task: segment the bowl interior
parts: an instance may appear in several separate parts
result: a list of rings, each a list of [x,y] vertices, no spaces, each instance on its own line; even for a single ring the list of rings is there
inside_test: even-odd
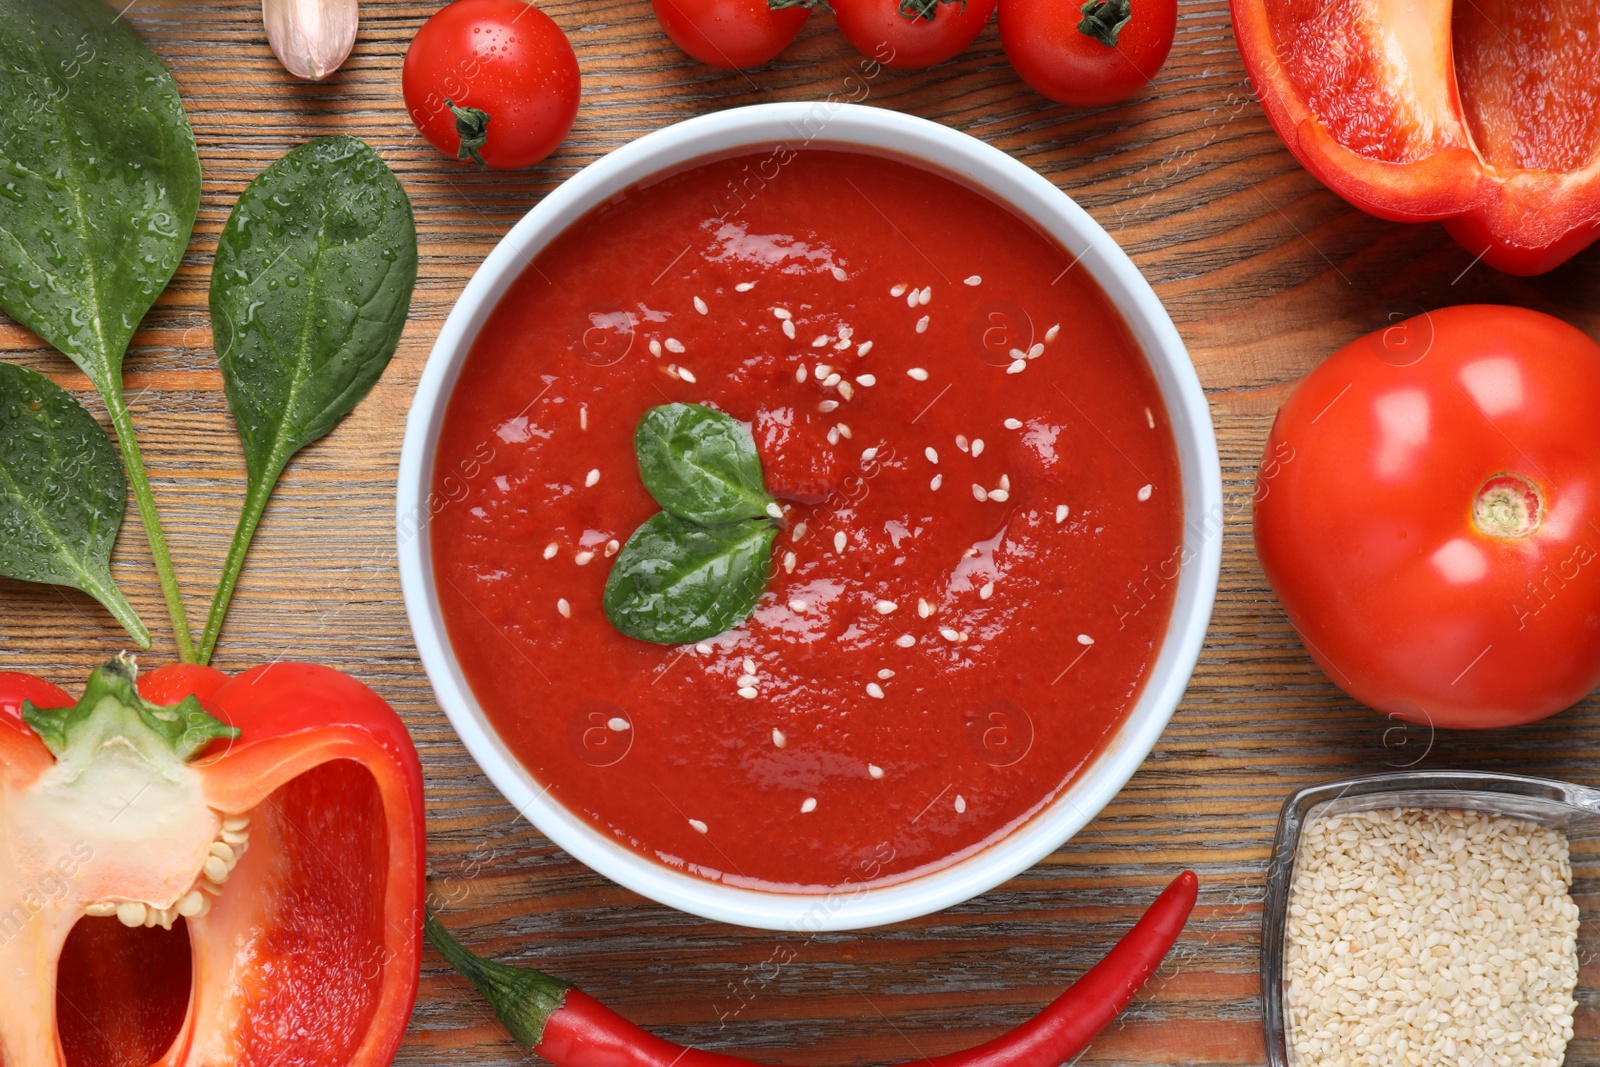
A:
[[[1091,218],[1047,180],[993,147],[936,124],[880,109],[819,103],[761,105],[727,111],[679,123],[626,145],[582,171],[537,205],[486,258],[451,312],[426,365],[408,421],[397,492],[399,562],[408,615],[425,668],[442,707],[475,759],[509,801],[555,843],[604,875],[652,899],[704,917],[768,929],[852,929],[924,915],[981,893],[1037,862],[1079,830],[1114,796],[1153,747],[1186,688],[1209,621],[1220,563],[1222,508],[1219,464],[1207,403],[1181,340],[1153,292],[1125,254]],[[1179,453],[1183,487],[1184,543],[1172,616],[1150,678],[1126,721],[1108,745],[1053,803],[1003,839],[955,864],[891,885],[814,894],[761,891],[718,884],[663,867],[618,845],[563,807],[513,758],[477,703],[451,651],[434,589],[427,528],[429,517],[446,503],[433,492],[433,453],[445,408],[472,342],[510,283],[551,239],[593,207],[632,185],[705,157],[773,143],[842,146],[899,154],[985,190],[1054,238],[1104,289],[1146,356],[1169,416]]]

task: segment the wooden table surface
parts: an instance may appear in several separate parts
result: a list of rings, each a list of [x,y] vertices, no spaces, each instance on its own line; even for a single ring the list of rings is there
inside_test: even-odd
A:
[[[1545,308],[1600,336],[1600,247],[1542,279],[1512,280],[1483,267],[1435,226],[1390,225],[1351,209],[1299,167],[1272,132],[1244,77],[1224,0],[1182,0],[1176,49],[1156,81],[1132,103],[1087,111],[1052,105],[1020,84],[1006,64],[993,26],[959,59],[929,72],[885,72],[868,83],[866,103],[931,118],[990,142],[1045,174],[1086,208],[1130,253],[1170,310],[1208,392],[1219,436],[1227,504],[1221,595],[1193,684],[1162,741],[1119,798],[1062,850],[999,889],[937,915],[879,930],[804,938],[719,926],[646,901],[587,870],[519,819],[470,760],[434,701],[406,626],[394,561],[393,488],[407,406],[441,322],[477,264],[517,219],[578,168],[638,135],[689,117],[740,104],[856,94],[854,55],[823,14],[775,65],[743,75],[693,63],[667,43],[644,0],[549,0],[542,5],[569,34],[582,64],[584,99],[574,132],[556,157],[527,172],[490,175],[448,161],[414,135],[399,94],[406,43],[436,4],[367,0],[356,52],[326,84],[298,83],[281,70],[264,42],[258,1],[133,0],[125,15],[176,75],[199,142],[206,189],[185,264],[136,337],[127,364],[128,391],[192,618],[200,622],[242,496],[243,466],[215,367],[205,299],[215,238],[236,196],[263,166],[311,136],[340,130],[366,138],[399,174],[416,207],[422,265],[409,325],[387,375],[353,417],[290,465],[255,543],[215,662],[227,670],[286,655],[342,668],[373,686],[405,716],[427,772],[432,887],[449,900],[450,922],[482,948],[548,966],[666,1037],[782,1063],[867,1064],[949,1052],[1019,1022],[1097,959],[1177,870],[1192,866],[1202,877],[1201,903],[1180,947],[1133,1007],[1084,1055],[1085,1064],[1257,1064],[1263,1061],[1256,968],[1263,873],[1278,809],[1286,794],[1305,783],[1401,765],[1506,769],[1599,783],[1600,707],[1592,701],[1532,728],[1462,737],[1399,727],[1353,704],[1313,666],[1264,583],[1251,543],[1248,508],[1257,458],[1274,411],[1300,376],[1338,346],[1405,313],[1478,300]],[[87,596],[0,581],[0,669],[32,670],[77,691],[89,668],[125,644],[120,630]],[[403,1063],[522,1063],[522,1054],[430,950]],[[131,506],[115,573],[153,629],[166,621]],[[87,380],[25,330],[0,319],[0,357],[36,367],[88,400]],[[1579,1040],[1591,1049],[1600,1027],[1586,1011]],[[794,958],[779,969],[764,965],[782,945]],[[164,631],[148,663],[172,658]]]

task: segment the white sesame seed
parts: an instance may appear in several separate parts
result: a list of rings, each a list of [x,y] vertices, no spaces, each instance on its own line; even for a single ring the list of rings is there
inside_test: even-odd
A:
[[[980,502],[986,501],[989,495],[987,490],[977,483],[973,483],[972,488],[972,492],[975,499]]]
[[[579,416],[580,414],[580,429],[587,430],[588,426],[588,409],[586,404],[580,406]]]
[[[853,327],[847,324],[841,324],[838,329],[838,333],[841,341],[847,343],[853,338]]]
[[[677,371],[682,380],[694,384],[697,380],[694,374],[686,368],[678,367]]]
[[[1155,421],[1152,411],[1148,406],[1144,410],[1148,428],[1153,429],[1155,428]]]
[[[818,410],[823,413],[828,413],[837,409],[840,403],[836,400],[828,399],[819,403]]]
[[[877,676],[880,680],[887,680],[893,678],[897,672],[891,669],[885,668],[878,671]]]
[[[931,491],[938,491],[942,485],[942,473],[940,474],[936,474],[930,481],[929,485]]]
[[[781,519],[783,515],[783,511],[780,505],[775,502],[768,502],[765,507],[765,511],[768,516],[775,519]]]
[[[613,556],[620,550],[620,542],[616,539],[609,539],[604,547],[604,555],[608,558]]]
[[[1003,473],[1000,477],[998,484],[1001,489],[1008,490],[1011,488],[1010,480],[1008,475]]]
[[[836,265],[830,268],[835,279],[842,282],[848,280],[848,274],[844,269]]]
[[[919,382],[926,381],[930,378],[928,371],[920,367],[914,367],[907,370],[907,376]]]
[[[788,602],[789,609],[798,614],[803,614],[808,611],[809,606],[806,601],[799,599],[793,599]]]
[[[735,286],[735,290],[739,292],[747,292],[753,289],[756,283],[747,281],[739,283]]]
[[[562,617],[567,618],[571,618],[571,609],[569,601],[565,598],[559,598],[557,602],[557,610]]]
[[[559,545],[555,542],[550,542],[545,548],[543,552],[543,558],[547,560],[553,558],[559,551]]]
[[[991,581],[984,584],[979,591],[979,598],[986,601],[992,597],[994,590],[994,583]]]
[[[840,437],[837,426],[829,428],[826,435],[826,439],[830,445],[834,445],[838,444]]]
[[[795,525],[791,538],[793,542],[797,543],[805,537],[808,531],[808,525],[803,521]]]
[[[703,315],[708,314],[708,307],[706,303],[700,296],[696,295],[693,299],[694,306],[699,313]]]
[[[946,627],[940,629],[940,635],[949,642],[956,642],[960,640],[960,633],[954,629]]]
[[[803,384],[807,378],[807,369],[803,364],[796,369],[796,381]]]
[[[709,831],[706,823],[698,819],[692,818],[688,820],[692,829],[701,834],[705,834]]]
[[[1007,374],[1017,374],[1026,369],[1027,363],[1026,359],[1016,359],[1007,367]]]
[[[861,452],[861,462],[864,464],[872,462],[876,457],[878,450],[876,446],[870,446]]]
[[[814,368],[815,377],[826,387],[829,383],[825,380],[834,375],[833,369],[830,365],[823,363],[817,363]]]
[[[988,498],[993,501],[1005,503],[1009,497],[1009,491],[1002,488],[988,489]]]
[[[840,395],[845,401],[853,400],[854,388],[849,381],[842,381],[838,383],[837,389]]]
[[[1026,359],[1026,354],[1022,349],[1016,348],[1011,348],[1008,354],[1013,359]]]
[[[856,377],[856,382],[859,386],[870,388],[876,384],[876,379],[874,375],[870,374],[863,374]]]
[[[828,344],[831,339],[830,335],[824,334],[815,338],[811,343],[811,347],[815,348],[819,348]]]
[[[793,573],[797,562],[796,554],[792,551],[785,552],[783,560],[783,565],[786,573]]]
[[[783,321],[787,321],[791,320],[792,316],[791,312],[787,309],[782,307],[773,307],[773,313],[776,318]]]
[[[704,655],[709,655],[714,651],[713,647],[709,643],[701,642],[695,646],[697,653]]]
[[[915,638],[910,634],[902,634],[895,641],[896,645],[903,648],[911,648],[915,643]]]
[[[919,334],[926,333],[930,322],[930,316],[925,315],[920,318],[916,324],[915,330]]]
[[[874,607],[876,611],[881,614],[886,615],[895,612],[898,606],[895,602],[884,599],[876,600]]]
[[[800,809],[802,813],[809,813],[815,810],[817,806],[817,800],[813,797],[807,797],[803,802]]]
[[[845,439],[850,439],[853,435],[850,427],[846,424],[841,422],[835,425],[839,435]]]
[[[791,339],[796,337],[797,331],[792,320],[784,320],[782,326],[784,334]]]
[[[866,686],[866,691],[869,696],[875,699],[884,699],[884,690],[877,682],[869,682]]]
[[[906,293],[908,286],[903,283],[894,285],[890,290],[891,297],[898,298]]]
[[[831,372],[821,382],[822,387],[829,388],[839,385],[843,377],[838,372]]]
[[[1086,646],[1090,646],[1094,644],[1093,638],[1086,634],[1080,634],[1077,637],[1077,642],[1081,645]]]
[[[774,745],[779,748],[784,748],[786,745],[786,735],[779,729],[774,727],[772,731],[772,740]]]
[[[1137,499],[1142,502],[1149,500],[1153,491],[1153,486],[1147,483],[1137,491]]]
[[[669,351],[675,354],[682,354],[686,349],[682,342],[674,337],[668,337],[664,343],[665,348]]]
[[[1054,342],[1059,334],[1060,328],[1060,324],[1054,324],[1046,332],[1044,336],[1044,342],[1049,343]]]
[[[757,668],[754,659],[746,656],[742,662],[742,667],[747,674],[754,674]]]
[[[869,354],[873,347],[873,342],[869,340],[858,344],[856,351],[858,356],[863,357]]]
[[[755,686],[759,684],[760,678],[752,673],[747,673],[740,676],[736,679],[736,685],[743,687]]]
[[[755,699],[758,695],[758,690],[752,686],[743,686],[738,689],[738,695],[746,699]]]
[[[936,610],[934,605],[924,598],[919,598],[918,603],[918,611],[919,617],[926,618],[931,616]]]
[[[592,487],[597,484],[600,479],[600,471],[597,469],[591,469],[587,474],[585,478],[585,483],[586,487]]]
[[[930,463],[936,464],[939,462],[937,450],[931,446],[926,446],[924,452],[925,456]]]
[[[1063,504],[1058,504],[1055,510],[1055,522],[1059,524],[1065,521],[1069,514],[1069,509],[1067,505]]]
[[[845,532],[839,531],[834,534],[833,543],[835,551],[841,553],[845,550],[847,543],[847,538]]]
[[[967,805],[963,795],[957,794],[954,800],[954,808],[957,813],[965,813]]]
[[[1045,347],[1043,343],[1035,342],[1029,349],[1026,358],[1030,360],[1037,358],[1044,353]]]
[[[1003,424],[1007,429],[1014,430],[1019,429],[1024,425],[1020,420],[1013,418],[1006,418]]]
[[[920,290],[912,289],[906,297],[908,307],[915,308],[919,306],[921,297]]]
[[[965,453],[970,451],[970,443],[964,434],[957,434],[954,439],[956,445],[958,449]]]
[[[649,343],[649,349],[652,355],[658,358],[662,355],[663,350],[659,339],[651,339]]]
[[[577,565],[582,566],[587,565],[594,557],[595,553],[591,551],[585,550],[577,553],[574,557],[574,561]]]
[[[982,277],[975,274],[964,279],[964,284],[975,287],[982,284]]]
[[[971,444],[971,455],[975,458],[981,454],[985,446],[982,438],[975,438]]]
[[[626,732],[631,728],[631,724],[626,718],[615,716],[607,719],[607,728],[613,732]]]

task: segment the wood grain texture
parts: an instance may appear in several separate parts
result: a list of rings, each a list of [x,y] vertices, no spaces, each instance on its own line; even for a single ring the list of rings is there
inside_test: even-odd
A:
[[[540,962],[671,1039],[784,1063],[867,1064],[951,1051],[1022,1020],[1098,957],[1180,867],[1200,872],[1201,905],[1172,961],[1082,1062],[1101,1064],[1261,1064],[1256,973],[1261,882],[1277,811],[1291,789],[1318,780],[1398,765],[1519,770],[1599,784],[1600,712],[1594,702],[1517,732],[1435,737],[1383,721],[1343,696],[1311,663],[1266,587],[1251,546],[1248,501],[1270,416],[1297,378],[1335,348],[1404,312],[1481,300],[1548,309],[1600,335],[1600,248],[1541,279],[1511,280],[1477,264],[1436,226],[1398,226],[1362,215],[1325,190],[1284,150],[1249,91],[1223,0],[1183,0],[1173,58],[1135,102],[1086,112],[1048,104],[1011,75],[992,25],[969,52],[939,69],[873,78],[865,102],[939,121],[988,141],[1045,174],[1092,213],[1128,250],[1169,308],[1207,388],[1218,428],[1228,501],[1221,596],[1194,683],[1160,745],[1118,799],[1060,852],[992,893],[923,920],[872,931],[802,939],[722,927],[647,902],[588,871],[520,821],[471,761],[435,704],[409,638],[394,565],[393,486],[405,414],[428,351],[454,299],[492,244],[563,178],[627,140],[680,119],[739,104],[849,95],[856,59],[824,14],[775,65],[745,74],[715,72],[680,55],[659,31],[644,0],[551,0],[542,6],[569,32],[583,68],[585,100],[571,139],[551,161],[526,173],[484,174],[445,160],[412,132],[398,83],[406,42],[437,5],[367,0],[358,47],[342,71],[323,85],[290,80],[265,46],[258,1],[133,0],[125,17],[174,70],[196,131],[206,180],[199,224],[182,269],[134,339],[127,386],[193,620],[200,621],[234,522],[245,479],[211,351],[205,292],[217,234],[241,188],[272,160],[312,135],[343,130],[367,139],[399,174],[415,204],[423,260],[410,322],[393,366],[355,416],[292,463],[264,520],[216,660],[230,670],[283,656],[324,662],[367,681],[400,710],[416,739],[427,775],[433,884],[458,931],[504,958]],[[75,690],[94,663],[122,646],[121,632],[87,596],[0,581],[0,668],[34,671]],[[402,1065],[524,1062],[475,998],[430,952]],[[153,629],[166,628],[141,533],[131,515],[116,557],[116,575]],[[82,397],[88,382],[29,333],[0,319],[0,356],[42,370]],[[1579,1022],[1584,1056],[1600,1035],[1589,1003]],[[795,957],[781,968],[763,967],[781,944]],[[151,663],[172,653],[163,631]]]

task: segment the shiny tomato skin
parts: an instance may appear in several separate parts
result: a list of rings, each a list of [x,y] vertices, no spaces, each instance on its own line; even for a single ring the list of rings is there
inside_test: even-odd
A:
[[[680,49],[700,62],[727,69],[743,69],[762,65],[773,59],[796,38],[810,13],[810,7],[799,5],[773,9],[766,0],[652,0],[652,7],[664,31]]]
[[[886,66],[899,69],[919,69],[935,65],[953,58],[971,44],[993,15],[997,0],[939,0],[907,0],[931,4],[932,18],[909,18],[900,11],[902,0],[833,0],[832,5],[839,28],[851,45],[864,55]]]
[[[1558,319],[1525,309],[1478,305],[1432,311],[1357,340],[1330,357],[1299,385],[1276,417],[1259,470],[1254,504],[1255,543],[1264,572],[1313,658],[1347,694],[1391,717],[1448,728],[1493,728],[1531,722],[1567,708],[1600,684],[1600,426],[1592,402],[1600,393],[1600,344]],[[1540,522],[1521,537],[1491,533],[1474,511],[1481,490],[1499,474],[1537,494]]]
[[[523,0],[455,0],[429,18],[412,40],[403,65],[402,84],[406,107],[420,133],[432,144],[451,158],[460,158],[461,137],[450,104],[487,113],[486,142],[478,150],[484,165],[494,169],[524,169],[544,159],[561,144],[576,118],[580,93],[580,73],[575,53],[563,32],[546,14]]]
[[[1096,106],[1118,102],[1137,94],[1154,79],[1170,52],[1176,30],[1176,0],[1133,0],[1131,19],[1119,30],[1114,48],[1077,29],[1082,17],[1079,4],[1060,0],[999,0],[999,28],[1003,49],[1018,75],[1034,90],[1057,102],[1077,106]]]

